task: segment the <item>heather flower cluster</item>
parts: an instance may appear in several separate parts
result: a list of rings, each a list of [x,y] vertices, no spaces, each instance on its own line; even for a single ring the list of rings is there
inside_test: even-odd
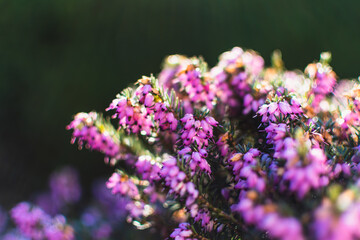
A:
[[[35,239],[48,240],[62,240],[85,239],[93,240],[110,239],[116,239],[124,234],[121,230],[126,223],[126,219],[129,213],[127,208],[133,209],[133,203],[126,198],[112,194],[111,189],[106,188],[106,181],[103,179],[96,180],[93,185],[91,202],[87,202],[82,201],[81,196],[82,188],[78,176],[78,172],[72,167],[66,166],[52,173],[49,179],[49,190],[38,194],[32,199],[18,203],[8,212],[0,208],[0,239],[9,240],[31,240]]]
[[[164,179],[164,184],[170,188],[169,194],[175,193],[180,197],[186,198],[185,204],[190,210],[193,206],[197,210],[197,206],[193,204],[200,193],[196,189],[194,183],[186,179],[187,177],[185,173],[181,171],[177,165],[176,159],[172,157],[168,157],[170,158],[163,162],[163,167],[160,172],[160,176]],[[195,215],[197,214],[192,214]]]
[[[114,127],[109,118],[94,112],[77,114],[67,128],[73,132],[73,143],[104,154],[106,162],[116,169],[105,184],[112,194],[123,199],[128,221],[139,229],[153,228],[165,239],[278,239],[289,240],[316,239],[347,240],[360,238],[360,233],[357,227],[360,222],[360,144],[360,79],[340,80],[330,65],[331,53],[321,53],[320,60],[309,64],[304,71],[285,69],[280,51],[274,52],[271,66],[266,67],[264,59],[254,51],[236,47],[220,55],[219,62],[211,69],[202,58],[173,55],[166,58],[159,76],[144,76],[132,86],[119,93],[106,110],[116,123]],[[98,232],[111,231],[105,225]],[[95,215],[89,210],[88,216]]]
[[[74,142],[77,138],[79,145],[80,150],[85,144],[86,148],[90,148],[94,150],[102,152],[106,157],[106,159],[119,159],[121,145],[115,141],[119,140],[114,137],[115,133],[108,130],[104,124],[95,120],[99,119],[98,114],[94,112],[88,113],[79,113],[75,116],[73,121],[67,127],[68,130],[73,129],[73,137],[72,142]]]
[[[11,211],[11,216],[14,221],[18,227],[21,233],[26,237],[36,240],[46,239],[53,240],[69,240],[74,239],[74,235],[72,227],[66,224],[66,220],[64,216],[58,215],[52,218],[41,209],[26,202],[21,202],[15,207]]]
[[[211,173],[211,169],[206,159],[208,155],[208,151],[205,149],[209,146],[209,142],[213,141],[213,127],[218,125],[218,123],[213,117],[207,116],[202,119],[202,120],[194,118],[194,114],[187,114],[180,120],[183,124],[183,128],[180,132],[181,136],[179,140],[183,143],[179,145],[182,147],[178,154],[183,157],[185,161],[189,166],[191,170],[193,175],[197,169],[205,172],[209,174]],[[193,146],[197,151],[192,150],[191,146]]]

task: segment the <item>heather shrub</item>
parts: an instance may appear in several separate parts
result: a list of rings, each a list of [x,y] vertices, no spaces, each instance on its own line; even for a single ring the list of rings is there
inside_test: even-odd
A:
[[[278,51],[273,54],[271,67],[265,67],[263,58],[257,52],[236,47],[220,55],[218,64],[211,69],[201,57],[188,58],[180,55],[173,55],[166,58],[161,72],[156,76],[144,76],[133,85],[119,93],[106,110],[106,116],[97,112],[78,113],[67,127],[73,134],[72,143],[77,142],[80,149],[84,147],[104,154],[105,163],[114,168],[114,172],[105,184],[112,194],[123,197],[127,220],[139,229],[152,228],[166,239],[314,239],[360,239],[360,231],[357,226],[360,222],[360,167],[359,136],[360,114],[360,90],[359,79],[349,80],[340,80],[330,66],[331,53],[322,53],[319,61],[309,64],[304,71],[286,69]]]

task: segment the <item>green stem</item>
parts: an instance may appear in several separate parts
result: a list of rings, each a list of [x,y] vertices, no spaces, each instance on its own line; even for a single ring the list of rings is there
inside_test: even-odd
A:
[[[192,237],[193,237],[199,240],[209,240],[209,239],[197,233],[193,232]]]
[[[232,215],[227,213],[220,209],[214,206],[205,199],[204,197],[200,196],[198,198],[199,203],[206,206],[208,209],[216,213],[220,216],[226,219],[235,224],[240,226],[241,225],[239,221]]]

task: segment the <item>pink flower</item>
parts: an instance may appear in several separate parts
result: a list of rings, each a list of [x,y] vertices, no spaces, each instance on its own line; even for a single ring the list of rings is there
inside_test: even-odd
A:
[[[25,236],[32,239],[37,240],[47,239],[52,240],[70,240],[74,239],[74,232],[72,227],[66,224],[66,220],[64,216],[58,215],[53,218],[48,215],[40,208],[36,206],[33,206],[26,202],[22,202],[17,205],[11,210],[11,216],[19,230]]]
[[[199,192],[196,189],[193,183],[186,180],[186,174],[180,170],[177,164],[177,160],[173,157],[169,157],[163,162],[163,166],[159,173],[160,177],[164,180],[166,187],[167,185],[170,189],[169,193],[173,193],[180,197],[186,198],[186,206],[190,209],[198,196]]]
[[[239,203],[232,205],[231,210],[239,213],[243,218],[247,224],[251,224],[263,231],[267,232],[270,238],[274,238],[284,240],[301,240],[305,239],[302,232],[302,227],[300,222],[296,218],[292,217],[285,217],[281,216],[278,212],[266,210],[266,205],[257,205],[247,197],[240,199]]]
[[[106,184],[107,188],[108,188],[112,190],[112,194],[119,194],[123,196],[128,196],[133,199],[140,199],[140,197],[139,192],[137,187],[131,179],[126,175],[121,175],[118,173],[113,173],[113,175],[111,176]]]
[[[292,112],[292,110],[288,102],[286,101],[281,101],[283,102],[279,102],[279,108],[281,112],[285,115],[287,114],[291,114]]]
[[[169,236],[172,238],[176,240],[198,240],[195,238],[191,238],[191,236],[193,233],[190,229],[190,224],[188,223],[181,223],[178,228],[174,229],[173,233]]]
[[[72,143],[74,143],[77,138],[80,149],[84,145],[88,148],[101,152],[106,155],[106,162],[109,158],[116,160],[120,159],[121,155],[121,148],[117,138],[105,128],[100,130],[96,123],[98,122],[102,124],[102,119],[94,112],[89,113],[78,113],[74,118],[74,119],[67,127],[68,130],[73,129],[73,134]]]
[[[282,117],[284,118],[289,115],[291,119],[295,118],[296,116],[297,115],[302,113],[302,110],[300,105],[297,100],[293,98],[292,100],[291,98],[291,106],[287,101],[273,102],[269,103],[271,104],[265,104],[261,106],[257,113],[257,115],[261,116],[262,118],[261,122],[262,121],[263,123],[270,121],[275,123],[279,120],[276,118]]]

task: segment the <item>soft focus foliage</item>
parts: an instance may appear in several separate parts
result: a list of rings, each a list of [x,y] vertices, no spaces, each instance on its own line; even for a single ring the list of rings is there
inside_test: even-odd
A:
[[[91,240],[128,238],[135,239],[142,239],[140,234],[135,235],[130,226],[126,221],[127,213],[127,207],[134,203],[129,204],[129,199],[116,195],[112,194],[110,189],[106,188],[106,181],[103,179],[97,179],[92,182],[92,194],[88,197],[90,201],[82,198],[81,194],[84,189],[79,182],[78,173],[74,168],[67,166],[56,171],[51,174],[49,180],[49,191],[38,193],[32,201],[30,200],[19,203],[8,213],[4,210],[0,208],[0,239],[13,240],[17,239],[30,240],[42,239],[59,240],[86,239]],[[153,233],[145,232],[149,239],[155,239],[158,235]],[[131,218],[127,221],[131,222]]]

